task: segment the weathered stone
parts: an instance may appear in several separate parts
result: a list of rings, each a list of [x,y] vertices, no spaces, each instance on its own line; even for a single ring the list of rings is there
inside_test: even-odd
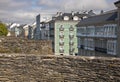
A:
[[[38,41],[32,40],[30,40],[21,38],[11,37],[0,37],[1,42],[0,43],[0,53],[19,53],[32,54],[36,54],[41,55],[39,54],[44,55],[53,54],[52,50],[52,46],[51,41],[41,40],[36,40]]]
[[[3,54],[0,54],[0,82],[120,82],[120,59],[118,58],[96,58],[96,57],[91,59],[88,57],[81,57],[75,56],[77,57],[54,56],[46,56],[30,55],[26,56],[25,54],[13,55],[15,54],[9,54],[12,56],[7,55],[7,54],[3,56]]]

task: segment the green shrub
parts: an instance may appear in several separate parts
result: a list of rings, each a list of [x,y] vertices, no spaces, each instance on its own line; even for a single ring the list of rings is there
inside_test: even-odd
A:
[[[1,23],[0,24],[0,36],[7,36],[8,32],[8,31],[5,24]]]

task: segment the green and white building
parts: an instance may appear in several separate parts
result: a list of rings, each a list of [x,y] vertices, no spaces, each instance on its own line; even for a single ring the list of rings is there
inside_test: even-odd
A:
[[[58,14],[54,17],[53,18],[50,22],[49,20],[50,34],[50,39],[52,40],[53,44],[53,50],[56,56],[57,55],[77,55],[78,51],[77,46],[77,41],[76,32],[77,34],[76,25],[77,23],[87,15],[85,14],[79,14],[78,12],[76,13],[71,12],[73,13],[64,13],[58,12],[60,13],[56,13]]]

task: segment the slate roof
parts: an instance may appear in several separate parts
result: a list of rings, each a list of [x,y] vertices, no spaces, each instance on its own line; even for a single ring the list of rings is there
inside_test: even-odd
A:
[[[117,4],[120,3],[120,0],[116,2],[113,4]]]
[[[92,25],[99,24],[112,21],[115,21],[117,17],[117,11],[112,11],[114,12],[110,12],[98,15],[89,17],[80,21],[77,25],[78,26],[86,26],[84,25],[88,26],[86,25]]]
[[[68,16],[69,18],[69,20],[73,20],[74,15],[75,16],[79,16],[77,17],[81,18],[85,16],[87,16],[87,14],[82,14],[76,13],[75,12],[73,16],[72,13],[63,13],[63,14],[53,18],[55,18],[55,20],[63,20],[64,16]]]

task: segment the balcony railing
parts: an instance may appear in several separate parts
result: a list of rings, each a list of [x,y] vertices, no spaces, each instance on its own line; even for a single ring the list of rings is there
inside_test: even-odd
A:
[[[60,54],[61,53],[64,53],[64,49],[59,49]]]
[[[62,35],[59,35],[60,38],[64,38],[64,35],[60,34]]]
[[[64,43],[65,42],[61,41],[60,40],[59,45],[64,45]]]
[[[80,48],[83,49],[84,49],[84,45],[81,45]]]
[[[89,50],[95,50],[94,47],[85,46],[84,49]]]
[[[103,48],[95,47],[95,51],[105,53],[107,53],[107,49],[105,48]]]
[[[70,40],[69,45],[74,45],[74,43],[75,42],[71,41]]]
[[[74,36],[75,35],[71,34],[70,33],[69,38],[73,39],[71,38],[74,38]]]
[[[64,31],[64,28],[60,27],[62,28],[59,28],[60,31]]]
[[[85,34],[77,33],[78,38],[79,36],[82,37],[97,37],[110,38],[117,38],[117,35],[106,35],[94,34]]]
[[[69,28],[70,31],[74,31],[74,28],[72,27]]]
[[[69,50],[70,52],[74,52],[75,48],[70,48]]]

